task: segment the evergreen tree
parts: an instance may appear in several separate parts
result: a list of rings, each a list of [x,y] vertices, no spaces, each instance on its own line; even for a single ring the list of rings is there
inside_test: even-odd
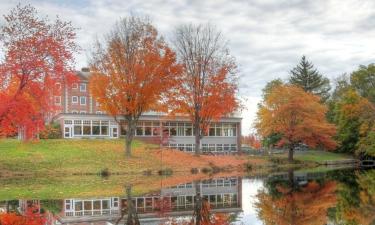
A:
[[[330,83],[328,78],[324,77],[315,69],[313,64],[307,60],[305,56],[302,56],[301,62],[294,68],[290,71],[291,75],[289,79],[289,83],[302,87],[306,92],[312,93],[321,97],[322,101],[326,101],[329,96],[330,87]]]

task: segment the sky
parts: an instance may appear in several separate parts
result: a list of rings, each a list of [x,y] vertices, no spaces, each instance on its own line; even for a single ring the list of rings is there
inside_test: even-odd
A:
[[[77,35],[77,41],[83,50],[76,55],[77,69],[87,66],[87,55],[94,40],[108,32],[118,19],[131,15],[148,16],[159,31],[167,41],[172,40],[172,36],[175,26],[188,23],[210,23],[220,30],[228,41],[228,46],[239,67],[239,93],[244,102],[242,130],[243,134],[251,133],[262,88],[268,81],[278,78],[287,79],[290,71],[299,61],[303,54],[309,59],[321,73],[332,80],[342,74],[351,72],[360,66],[375,62],[375,0],[251,0],[247,1],[237,0],[127,0],[98,0],[94,1],[86,0],[27,0],[20,2],[32,4],[42,14],[52,19],[57,15],[64,20],[71,21],[73,25],[78,28]],[[0,2],[0,14],[5,15],[21,1],[4,0]]]

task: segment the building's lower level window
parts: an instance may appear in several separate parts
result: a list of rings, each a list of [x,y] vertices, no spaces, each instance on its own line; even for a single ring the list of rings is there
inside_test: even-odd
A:
[[[204,153],[210,152],[214,153],[227,152],[236,152],[237,150],[237,144],[209,144],[203,143],[201,148]],[[174,149],[178,149],[182,151],[191,152],[195,151],[195,144],[170,144],[166,146]]]
[[[109,121],[93,120],[74,120],[74,124],[73,128],[75,137],[76,136],[97,136],[101,135],[104,136],[108,136],[109,132]]]

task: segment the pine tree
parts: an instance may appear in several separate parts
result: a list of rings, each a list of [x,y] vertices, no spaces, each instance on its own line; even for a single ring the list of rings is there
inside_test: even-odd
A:
[[[289,83],[302,87],[305,91],[316,95],[320,96],[322,101],[326,101],[328,99],[329,95],[330,88],[329,79],[321,75],[311,62],[308,61],[305,56],[302,56],[301,62],[294,68],[290,71],[291,75],[289,79]]]

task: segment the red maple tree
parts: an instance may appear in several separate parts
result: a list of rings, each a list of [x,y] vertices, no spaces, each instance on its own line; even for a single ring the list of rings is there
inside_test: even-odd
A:
[[[5,22],[0,31],[1,43],[4,48],[4,60],[0,62],[0,136],[11,136],[18,133],[21,138],[31,138],[39,131],[43,129],[45,119],[51,116],[58,109],[54,104],[54,96],[59,96],[61,92],[61,85],[70,83],[74,81],[73,64],[74,66],[73,54],[79,49],[74,41],[75,37],[75,31],[70,22],[65,22],[58,19],[52,22],[45,18],[40,18],[36,9],[30,5],[23,6],[19,4],[15,8],[10,11],[9,15],[4,16]]]

